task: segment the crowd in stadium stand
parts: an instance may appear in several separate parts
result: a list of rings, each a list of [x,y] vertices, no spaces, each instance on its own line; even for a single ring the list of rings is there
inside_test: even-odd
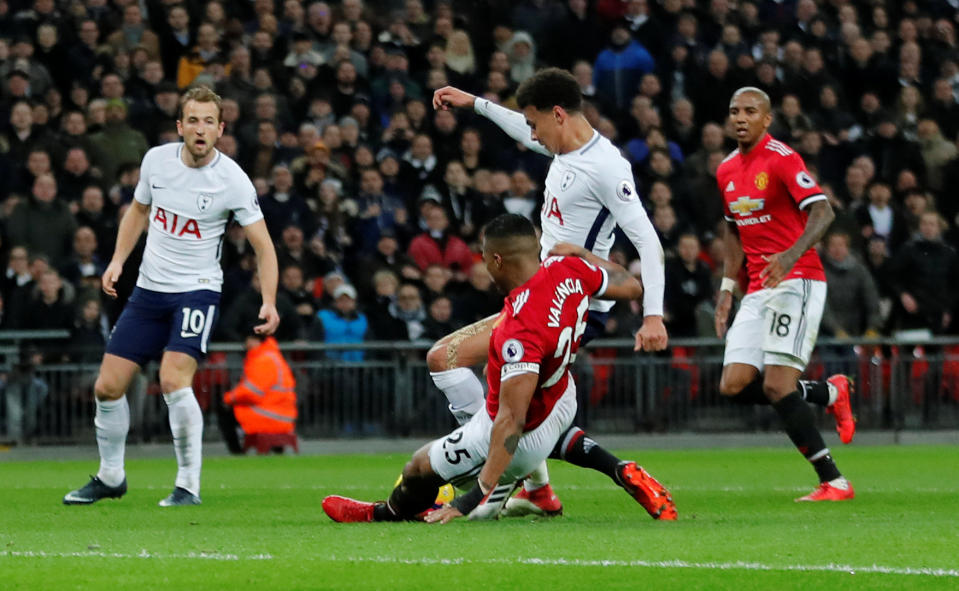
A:
[[[111,256],[118,223],[138,181],[140,160],[150,146],[177,140],[178,94],[193,84],[209,85],[223,97],[224,134],[216,147],[239,162],[253,180],[281,265],[279,340],[434,339],[498,310],[501,304],[478,257],[479,229],[504,210],[538,219],[548,159],[524,149],[488,121],[468,111],[433,111],[432,91],[449,84],[515,108],[515,88],[541,66],[569,68],[583,88],[586,118],[627,155],[667,255],[666,321],[672,337],[710,335],[709,309],[722,265],[722,205],[715,169],[735,145],[726,129],[727,100],[740,85],[757,85],[771,96],[776,119],[770,132],[802,155],[836,210],[838,218],[821,248],[830,286],[824,335],[867,336],[920,327],[936,334],[957,332],[957,215],[959,211],[959,56],[956,0],[346,0],[338,1],[0,0],[0,185],[3,275],[1,329],[71,329],[76,344],[102,345],[119,307],[100,296],[99,277]],[[224,291],[218,340],[237,340],[259,303],[252,251],[234,227],[223,240]],[[616,309],[607,328],[610,336],[628,335],[642,316],[638,303]],[[627,266],[638,256],[624,238],[613,252]],[[131,289],[138,258],[133,256],[122,279]]]

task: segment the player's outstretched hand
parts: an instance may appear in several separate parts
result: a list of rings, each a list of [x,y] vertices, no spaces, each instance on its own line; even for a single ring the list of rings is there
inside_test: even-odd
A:
[[[449,504],[446,504],[439,508],[424,515],[424,521],[428,523],[437,523],[444,524],[448,523],[454,519],[463,516],[463,515],[460,511]]]
[[[651,315],[644,318],[643,326],[637,331],[635,339],[634,351],[639,351],[652,352],[664,350],[668,344],[668,335],[663,320],[663,316],[655,316]]]
[[[264,303],[261,307],[259,313],[258,318],[264,322],[254,327],[255,333],[265,335],[272,335],[277,329],[280,319],[277,311],[274,305]]]
[[[102,289],[107,295],[113,298],[117,298],[116,284],[122,272],[123,264],[118,262],[111,262],[106,269],[101,277]]]
[[[732,292],[721,289],[718,296],[715,310],[714,319],[715,329],[717,337],[721,339],[724,338],[727,331],[728,320],[732,305]]]
[[[451,107],[472,107],[476,98],[475,95],[466,92],[451,86],[446,86],[435,91],[433,97],[432,103],[435,110],[447,110]]]
[[[574,256],[582,258],[587,258],[589,251],[585,248],[581,246],[569,243],[562,242],[554,245],[549,252],[549,256]]]

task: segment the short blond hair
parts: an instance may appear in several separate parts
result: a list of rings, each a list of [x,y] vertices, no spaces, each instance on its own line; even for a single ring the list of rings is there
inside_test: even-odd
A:
[[[217,108],[217,122],[221,121],[222,107],[222,98],[207,86],[199,85],[188,89],[181,97],[179,105],[179,113],[178,118],[182,120],[184,107],[187,102],[192,101],[203,103],[206,102],[211,102],[215,104]]]

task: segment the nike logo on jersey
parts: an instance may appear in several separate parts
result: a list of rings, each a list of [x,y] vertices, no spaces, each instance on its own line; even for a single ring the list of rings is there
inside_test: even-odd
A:
[[[735,190],[735,186],[733,181],[730,181],[727,185],[725,189],[726,192],[730,192]]]
[[[165,187],[159,186],[155,184],[152,184],[151,187],[156,190],[163,189],[165,189]]]
[[[183,338],[191,338],[200,336],[199,333],[192,332],[180,330],[180,337]]]

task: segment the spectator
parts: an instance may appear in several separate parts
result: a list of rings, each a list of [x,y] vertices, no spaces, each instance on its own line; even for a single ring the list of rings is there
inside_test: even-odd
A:
[[[106,266],[97,255],[97,239],[93,229],[82,225],[76,229],[73,239],[73,247],[71,255],[65,265],[60,268],[61,277],[72,284],[80,290],[89,290],[95,294],[99,292],[101,278]]]
[[[860,225],[863,239],[868,240],[874,235],[884,238],[889,244],[890,248],[894,251],[909,237],[908,227],[905,219],[898,207],[892,204],[892,190],[886,182],[876,182],[868,187],[868,202],[859,206],[855,212],[858,221]]]
[[[143,134],[131,127],[127,121],[128,108],[125,102],[119,99],[113,99],[107,104],[105,113],[106,117],[103,128],[99,131],[90,135],[90,139],[102,157],[100,164],[103,179],[107,182],[113,182],[121,165],[130,162],[139,162],[149,147]]]
[[[878,290],[868,269],[852,255],[850,249],[851,237],[846,233],[837,232],[827,235],[823,263],[829,287],[822,325],[825,334],[842,338],[849,337],[873,337],[878,336],[882,321],[880,311]]]
[[[396,306],[399,283],[398,275],[388,268],[382,268],[373,273],[371,280],[372,294],[367,300],[370,304],[366,307],[370,326],[370,334],[373,339],[388,341],[404,340],[408,338],[407,326],[405,322],[397,317],[392,310]]]
[[[54,269],[47,269],[41,276],[26,308],[26,315],[18,325],[22,329],[53,330],[69,330],[73,328],[76,311],[74,307],[76,291],[70,284],[63,282],[59,274]],[[50,347],[56,348],[63,343],[51,343]]]
[[[341,284],[332,291],[333,306],[317,311],[311,330],[311,340],[322,342],[326,344],[345,344],[362,343],[366,338],[369,328],[369,323],[365,314],[357,310],[357,294],[355,288],[348,284]],[[355,362],[364,360],[365,353],[363,349],[344,350],[340,349],[332,349],[325,352],[326,359]]]
[[[679,236],[676,257],[666,261],[666,293],[671,295],[667,298],[666,321],[669,334],[679,338],[700,336],[697,319],[700,307],[711,302],[714,292],[709,268],[700,258],[700,242],[695,234],[686,233]]]
[[[51,174],[42,174],[33,182],[32,197],[19,203],[14,209],[8,222],[9,236],[12,243],[25,246],[30,252],[44,254],[56,265],[63,264],[68,258],[76,226],[76,222],[66,203],[57,198],[57,186],[56,181]]]
[[[959,281],[959,259],[953,249],[942,241],[942,233],[947,224],[936,211],[928,211],[920,217],[919,236],[903,246],[893,258],[890,271],[894,289],[898,297],[895,303],[892,322],[895,330],[927,329],[934,334],[941,334],[948,331],[952,323],[952,315],[955,310],[956,298],[954,287]]]
[[[82,297],[79,302],[79,312],[72,328],[70,339],[70,360],[75,363],[88,364],[97,364],[102,357],[109,334],[109,326],[105,315],[102,310],[98,295]]]
[[[354,245],[356,244],[360,253],[367,254],[372,253],[381,235],[384,231],[398,235],[407,233],[408,214],[404,204],[394,197],[385,193],[382,177],[379,171],[373,167],[361,171],[360,182],[360,189],[356,204],[358,209],[352,232]]]
[[[43,355],[35,346],[27,345],[20,352],[20,362],[15,365],[9,376],[0,378],[0,387],[2,387],[5,406],[6,426],[3,440],[14,443],[23,443],[33,436],[37,426],[39,412],[49,393],[49,385],[36,374],[36,368],[43,363]]]
[[[428,307],[428,314],[426,319],[423,324],[424,328],[423,338],[435,341],[440,339],[450,334],[462,326],[452,317],[452,303],[450,298],[446,295],[442,295],[434,298]]]
[[[411,241],[408,252],[421,270],[425,270],[430,264],[438,264],[455,272],[465,273],[473,266],[473,256],[465,242],[450,232],[448,218],[443,208],[437,205],[432,205],[427,208],[425,217],[426,231],[416,237]]]
[[[283,229],[290,225],[298,226],[305,235],[312,235],[314,228],[314,215],[304,198],[295,190],[293,176],[286,164],[280,164],[273,167],[270,191],[260,199],[260,205],[271,236],[276,240],[280,239]]]
[[[244,331],[258,315],[261,303],[259,275],[254,272],[247,286],[239,293],[235,295],[223,314],[222,321],[217,324],[216,330],[219,334],[220,339],[237,342],[245,338]],[[278,292],[277,296],[276,307],[280,317],[280,324],[273,336],[280,342],[299,340],[303,337],[303,328],[296,310],[293,304],[284,293]],[[285,263],[280,263],[281,268]]]
[[[316,313],[316,302],[312,294],[307,288],[303,270],[298,264],[291,264],[282,268],[280,275],[279,288],[292,303],[300,319],[302,326],[309,328]]]
[[[59,195],[71,208],[74,213],[78,210],[83,191],[89,186],[99,183],[99,172],[91,167],[91,162],[85,149],[79,146],[75,146],[68,149],[64,158],[61,174],[58,181]]]
[[[159,37],[147,25],[143,18],[139,3],[129,3],[123,7],[123,18],[120,28],[106,37],[106,42],[115,54],[126,53],[138,47],[144,48],[151,59],[160,58],[160,44]]]
[[[406,283],[399,287],[395,302],[389,305],[388,310],[391,316],[405,325],[405,332],[404,339],[413,341],[424,338],[426,314],[419,289],[414,284]]]
[[[607,48],[600,52],[594,64],[594,81],[598,95],[604,97],[608,107],[617,115],[626,109],[632,96],[636,93],[642,75],[654,70],[655,60],[642,45],[631,37],[628,24],[624,21],[617,21],[612,27]]]

